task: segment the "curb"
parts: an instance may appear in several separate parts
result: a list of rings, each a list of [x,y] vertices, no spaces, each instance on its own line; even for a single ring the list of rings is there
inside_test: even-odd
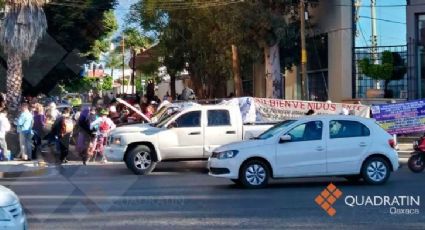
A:
[[[48,173],[48,169],[47,168],[45,169],[41,169],[29,171],[21,172],[0,172],[0,179],[7,179],[23,177],[33,177],[46,175]]]
[[[0,172],[0,179],[10,179],[22,177],[36,177],[48,175],[52,168],[53,167],[39,167],[33,170],[24,171],[6,172]]]

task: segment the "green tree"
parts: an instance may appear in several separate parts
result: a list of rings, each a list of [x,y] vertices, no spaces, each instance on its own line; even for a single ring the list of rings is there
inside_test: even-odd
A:
[[[57,84],[65,85],[69,82],[80,78],[81,74],[78,70],[87,62],[93,60],[97,60],[97,57],[91,52],[97,41],[104,40],[112,35],[116,29],[113,23],[108,22],[110,19],[115,20],[113,16],[113,11],[111,11],[116,5],[117,0],[81,0],[74,6],[55,4],[48,4],[44,6],[48,24],[47,33],[65,53],[63,57],[44,77],[37,85],[33,85],[25,80],[30,79],[34,68],[38,68],[37,63],[56,63],[58,60],[46,55],[43,50],[37,49],[35,53],[30,60],[26,62],[24,70],[25,78],[23,83],[23,90],[24,94],[36,95],[40,93],[48,94]],[[42,43],[47,44],[53,41],[44,36]]]
[[[392,92],[389,92],[388,87],[390,82],[395,80],[399,80],[403,79],[407,71],[407,69],[404,61],[398,52],[385,51],[381,54],[382,56],[380,64],[373,64],[369,58],[365,58],[359,61],[359,66],[363,74],[375,80],[384,80],[384,85],[385,97],[392,97]]]
[[[23,78],[22,63],[23,60],[28,60],[34,53],[38,43],[46,31],[47,25],[46,16],[42,7],[46,1],[40,0],[5,0],[8,9],[0,29],[0,44],[3,48],[4,53],[7,55],[7,103],[12,112],[16,114],[18,112],[18,108],[22,94],[22,82]]]
[[[101,86],[101,90],[108,91],[108,90],[112,90],[113,88],[113,80],[112,76],[108,76],[104,78]]]
[[[208,6],[209,1],[188,1],[181,3],[178,9],[172,7],[172,4],[166,4],[165,1],[143,0],[132,6],[132,12],[130,16],[130,22],[139,24],[144,30],[152,34],[156,34],[164,52],[164,62],[173,77],[173,73],[183,69],[189,62],[189,69],[192,80],[199,90],[203,84],[209,87],[206,97],[221,97],[225,95],[223,84],[233,74],[232,67],[232,45],[237,47],[242,78],[247,77],[251,72],[253,63],[263,61],[268,48],[277,45],[291,55],[282,56],[279,62],[282,68],[287,68],[298,62],[299,27],[297,7],[296,2],[289,0],[251,1],[212,7],[202,7],[202,4]]]
[[[121,54],[116,51],[113,51],[109,53],[106,59],[106,63],[105,63],[107,68],[111,69],[111,74],[110,74],[113,79],[114,76],[114,70],[118,68],[122,67],[123,63],[122,62],[122,54]]]

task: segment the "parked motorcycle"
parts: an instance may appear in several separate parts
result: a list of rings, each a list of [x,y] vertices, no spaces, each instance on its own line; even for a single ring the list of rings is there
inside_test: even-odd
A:
[[[425,135],[418,140],[413,143],[413,146],[415,151],[411,153],[411,156],[408,161],[408,166],[411,171],[415,173],[419,173],[425,170]]]

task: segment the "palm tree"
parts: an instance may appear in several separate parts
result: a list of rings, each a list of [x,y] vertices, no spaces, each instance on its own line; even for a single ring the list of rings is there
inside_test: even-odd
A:
[[[123,65],[122,60],[117,52],[113,51],[111,52],[110,52],[106,60],[106,64],[105,62],[106,67],[111,69],[111,76],[113,79],[114,75],[114,69],[121,67]]]
[[[6,13],[0,29],[0,44],[3,48],[4,53],[7,55],[7,103],[12,113],[17,113],[21,97],[22,91],[21,87],[23,78],[22,65],[22,60],[28,60],[34,53],[38,43],[44,34],[47,28],[47,20],[42,6],[49,0],[5,0],[6,8]]]

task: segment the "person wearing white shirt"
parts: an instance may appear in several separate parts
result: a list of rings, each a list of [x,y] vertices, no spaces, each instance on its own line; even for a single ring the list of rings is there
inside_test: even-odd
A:
[[[7,117],[7,112],[5,108],[0,111],[0,148],[4,157],[7,159],[9,158],[8,153],[8,149],[6,139],[6,134],[9,130],[10,131],[11,126],[9,121]]]

